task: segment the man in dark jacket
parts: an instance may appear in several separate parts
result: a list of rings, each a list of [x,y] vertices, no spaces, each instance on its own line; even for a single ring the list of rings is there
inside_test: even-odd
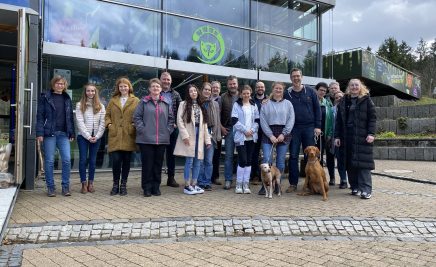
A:
[[[62,193],[65,197],[71,195],[69,186],[70,182],[71,158],[70,151],[70,141],[74,141],[75,135],[74,123],[72,102],[70,97],[66,92],[68,85],[66,79],[60,76],[55,76],[51,81],[51,90],[41,94],[38,103],[38,107],[36,127],[36,135],[38,142],[43,142],[45,161],[44,167],[47,189],[47,194],[50,198],[56,196],[55,186],[53,173],[54,167],[54,159],[56,147],[59,151],[62,162]]]
[[[261,143],[263,132],[259,124],[258,135],[258,139],[257,143],[255,143],[253,152],[252,157],[252,166],[251,179],[253,184],[259,184],[260,182],[259,157],[261,145]],[[257,81],[255,87],[255,93],[253,97],[255,103],[258,109],[260,115],[262,103],[266,101],[267,97],[265,95],[265,84],[261,81]]]
[[[160,80],[162,84],[162,90],[161,95],[165,98],[167,103],[172,107],[172,114],[177,114],[178,107],[182,100],[179,93],[171,88],[172,79],[170,73],[166,72],[163,72],[160,77]],[[175,159],[174,152],[175,146],[177,139],[178,133],[177,126],[175,123],[174,126],[175,130],[171,133],[170,138],[170,143],[166,149],[166,162],[168,170],[168,175],[167,186],[175,187],[179,187],[179,184],[175,180]]]
[[[284,94],[284,98],[292,102],[295,114],[295,123],[291,134],[292,138],[290,145],[289,174],[288,178],[290,185],[286,192],[289,193],[296,191],[299,177],[298,162],[301,144],[304,151],[307,146],[311,146],[315,145],[315,136],[319,136],[321,132],[321,112],[319,102],[315,90],[307,85],[302,85],[302,70],[295,68],[290,71],[292,85]]]

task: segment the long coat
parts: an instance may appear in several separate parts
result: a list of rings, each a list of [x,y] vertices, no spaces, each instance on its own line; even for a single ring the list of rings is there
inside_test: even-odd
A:
[[[137,147],[135,142],[136,134],[135,128],[133,124],[133,114],[140,100],[135,95],[130,95],[127,100],[123,108],[121,107],[120,96],[115,96],[111,98],[108,105],[106,110],[105,121],[106,126],[109,130],[108,137],[108,152],[119,151],[136,151]]]
[[[350,95],[346,95],[339,104],[337,110],[337,114],[335,128],[335,138],[339,138],[341,141],[341,146],[347,148],[351,148],[351,159],[346,160],[351,163],[351,167],[363,169],[374,169],[375,165],[373,155],[373,143],[367,143],[366,139],[368,135],[375,135],[376,125],[376,112],[374,104],[368,95],[358,98],[355,111],[353,120],[354,122],[354,136],[352,137],[351,144],[347,144],[347,129],[346,125],[349,113],[349,108],[351,104],[351,99]]]
[[[187,123],[183,120],[183,116],[185,109],[186,105],[186,101],[182,101],[180,105],[177,114],[177,123],[179,132],[174,152],[174,155],[188,157],[195,157],[195,146],[196,138],[194,121],[195,123],[194,112],[191,112],[191,123]],[[198,149],[197,159],[204,159],[204,145],[211,144],[211,140],[210,136],[208,132],[207,123],[203,123],[203,115],[200,111],[200,124],[199,128]],[[189,138],[190,145],[188,146],[184,144],[183,139],[187,139],[185,138]]]

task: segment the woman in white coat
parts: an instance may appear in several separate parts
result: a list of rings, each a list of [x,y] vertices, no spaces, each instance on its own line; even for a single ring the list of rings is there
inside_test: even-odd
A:
[[[204,190],[197,186],[197,181],[199,174],[201,161],[204,157],[204,146],[211,146],[211,140],[207,126],[207,113],[202,104],[198,88],[194,85],[188,85],[186,100],[180,104],[177,114],[177,122],[179,133],[174,153],[176,155],[185,157],[184,178],[185,182],[184,193],[190,195],[205,193]],[[191,168],[192,170],[192,178],[190,179]]]

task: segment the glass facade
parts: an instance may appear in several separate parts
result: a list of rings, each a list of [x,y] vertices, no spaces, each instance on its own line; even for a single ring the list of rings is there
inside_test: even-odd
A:
[[[223,0],[195,0],[187,2],[174,0],[122,0],[109,2],[94,0],[45,0],[44,5],[44,41],[64,44],[159,57],[164,57],[193,62],[248,69],[260,69],[273,72],[286,73],[293,67],[303,68],[305,76],[317,76],[318,52],[319,5],[309,1],[291,1],[243,0],[239,1]]]
[[[318,76],[318,65],[320,61],[318,32],[319,28],[320,5],[314,1],[228,0],[193,0],[189,1],[165,0],[44,0],[43,5],[43,37],[45,42],[71,45],[96,49],[121,52],[137,55],[168,58],[190,62],[203,63],[205,68],[209,65],[238,68],[251,71],[257,69],[267,72],[288,74],[291,68],[296,67],[303,69],[304,76]],[[67,74],[70,86],[69,91],[74,104],[79,101],[85,83],[94,82],[98,85],[102,102],[106,105],[113,92],[115,80],[121,76],[127,76],[132,82],[136,96],[141,97],[147,94],[148,80],[159,76],[161,69],[153,67],[126,64],[88,59],[78,59],[64,56],[45,54],[43,58],[43,86],[47,87],[54,74]],[[200,87],[204,81],[219,80],[222,85],[222,91],[226,91],[226,77],[217,75],[203,75],[201,70],[195,71],[171,71],[174,86],[184,98],[186,84],[193,83]],[[97,168],[111,168],[111,159],[106,150],[108,137],[104,136],[97,157]],[[72,146],[73,170],[78,168],[78,151],[77,144],[73,142]],[[239,78],[239,85],[248,84],[254,87],[256,80]],[[138,154],[133,154],[132,167],[140,167],[140,158]],[[269,93],[271,81],[265,81]]]

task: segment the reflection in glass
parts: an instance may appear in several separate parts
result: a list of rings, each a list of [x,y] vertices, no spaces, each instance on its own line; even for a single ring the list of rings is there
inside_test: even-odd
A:
[[[309,76],[316,76],[317,56],[317,44],[310,42],[296,40],[289,38],[273,36],[261,33],[252,34],[253,37],[251,46],[252,50],[252,54],[257,68],[265,71],[281,73],[289,73],[290,69],[296,67],[303,69],[303,74]]]
[[[45,28],[44,37],[45,41],[108,50],[147,55],[158,56],[159,44],[160,15],[156,13],[118,5],[92,0],[69,0],[59,1],[49,0],[45,2]]]
[[[249,18],[248,9],[249,11],[249,0],[237,0],[239,1],[231,0],[190,0],[188,5],[187,1],[173,0],[165,0],[163,3],[163,10],[195,17],[202,18],[218,22],[226,23],[241,26],[248,26]]]
[[[266,0],[259,0],[257,1],[252,1],[251,9],[252,27],[259,30],[308,39],[313,40],[317,40],[317,16],[318,10],[316,4],[308,3],[301,1],[294,1],[280,0],[276,1]]]
[[[188,19],[172,16],[164,16],[164,46],[163,56],[168,56],[173,59],[190,61],[191,62],[200,62],[208,64],[213,64],[232,67],[249,68],[254,63],[249,54],[249,32],[244,30]]]

